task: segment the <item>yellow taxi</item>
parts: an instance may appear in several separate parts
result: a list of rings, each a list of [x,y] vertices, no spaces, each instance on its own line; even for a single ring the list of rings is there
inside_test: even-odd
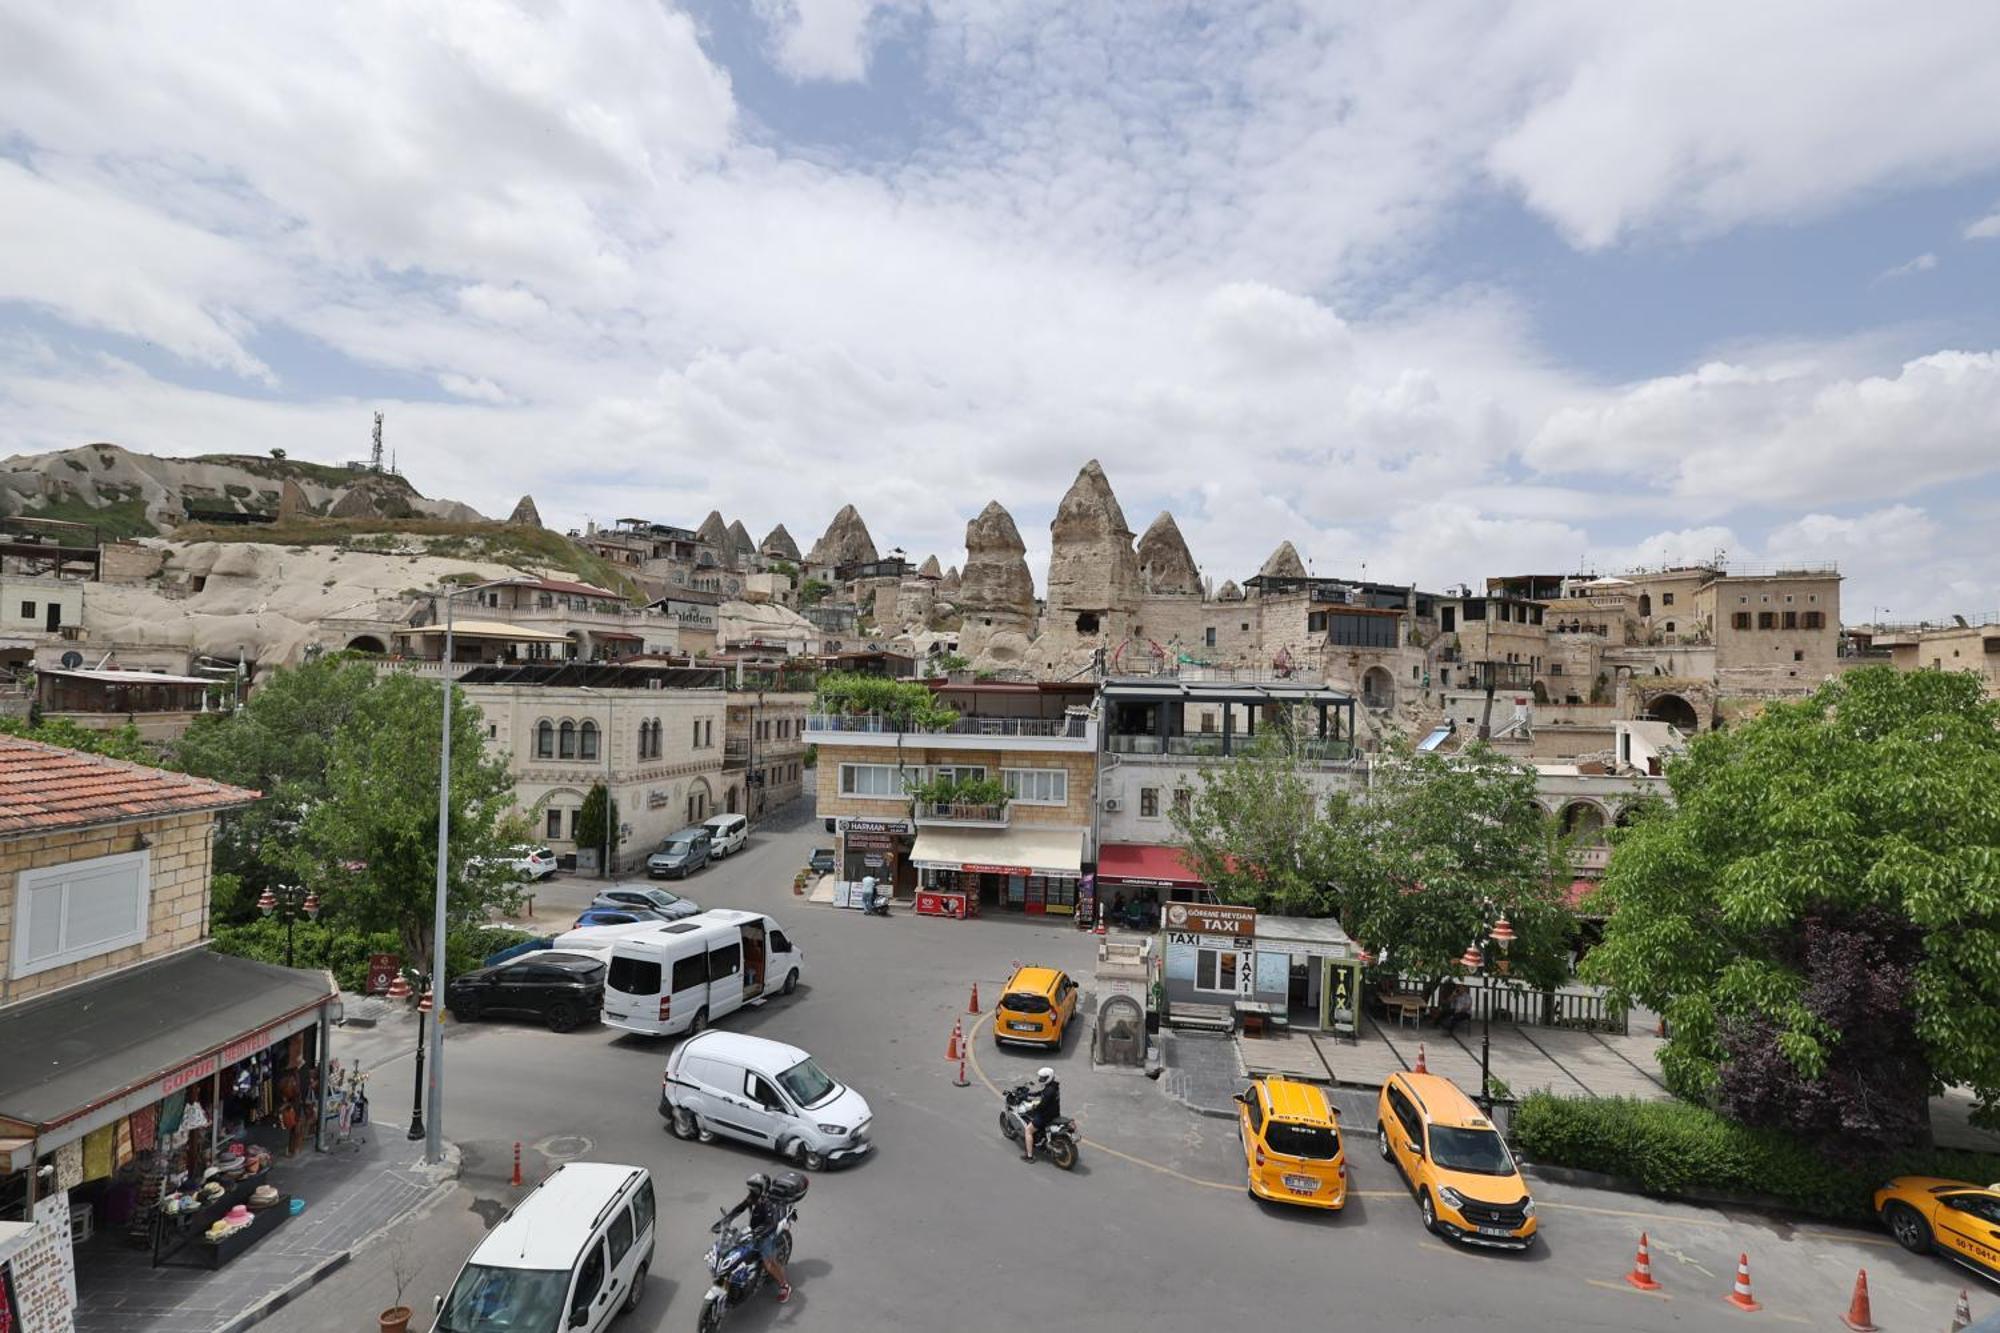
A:
[[[2000,1280],[2000,1187],[1926,1176],[1906,1176],[1893,1179],[1873,1194],[1873,1208],[1889,1232],[1906,1250],[1921,1254],[1934,1249],[1986,1276]]]
[[[1538,1225],[1533,1201],[1501,1135],[1473,1102],[1448,1079],[1427,1073],[1395,1073],[1384,1084],[1378,1100],[1377,1144],[1384,1159],[1397,1166],[1417,1196],[1425,1227],[1436,1235],[1473,1244],[1503,1248],[1524,1248],[1532,1243]]]
[[[1347,1199],[1346,1163],[1336,1113],[1324,1091],[1317,1086],[1280,1077],[1259,1078],[1238,1098],[1239,1135],[1245,1152],[1249,1194],[1255,1198],[1334,1210],[1342,1209]]]
[[[1018,968],[1007,983],[994,1009],[993,1032],[996,1045],[1011,1043],[1037,1044],[1060,1048],[1079,999],[1077,983],[1061,970],[1031,966]]]

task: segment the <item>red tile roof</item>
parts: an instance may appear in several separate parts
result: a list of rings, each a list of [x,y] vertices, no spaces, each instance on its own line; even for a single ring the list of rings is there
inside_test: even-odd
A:
[[[234,808],[260,800],[260,793],[204,779],[0,734],[0,838],[47,833],[123,820]]]

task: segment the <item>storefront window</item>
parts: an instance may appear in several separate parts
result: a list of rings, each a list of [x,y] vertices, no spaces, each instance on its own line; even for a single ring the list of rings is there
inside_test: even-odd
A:
[[[1236,951],[1203,948],[1198,951],[1196,975],[1196,988],[1202,990],[1235,994],[1238,990],[1238,974],[1241,957]]]

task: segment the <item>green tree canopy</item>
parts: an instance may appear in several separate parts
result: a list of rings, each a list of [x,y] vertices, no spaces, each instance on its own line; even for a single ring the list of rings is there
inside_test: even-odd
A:
[[[129,723],[115,729],[103,731],[83,727],[68,717],[28,718],[0,715],[0,732],[47,744],[99,754],[106,757],[158,767],[163,765],[157,748],[142,739],[136,727]]]
[[[1586,974],[1666,1014],[1671,1034],[1660,1060],[1675,1090],[1751,1119],[1825,1134],[1888,1141],[1927,1134],[1927,1096],[1949,1083],[1971,1086],[1989,1124],[2000,1096],[2000,706],[1982,699],[1977,680],[1952,672],[1899,673],[1884,666],[1848,673],[1805,701],[1777,703],[1743,726],[1698,737],[1667,773],[1676,803],[1645,815],[1619,837],[1599,899],[1611,910],[1605,941],[1586,961]]]
[[[620,816],[616,802],[611,800],[604,783],[594,783],[587,792],[575,818],[574,842],[578,848],[594,850],[602,854],[607,844],[607,835],[614,857],[619,843],[618,832]]]
[[[956,721],[959,714],[939,702],[936,694],[925,684],[854,672],[830,672],[820,678],[815,691],[815,712],[851,715],[879,715],[902,729],[921,731],[942,729]]]
[[[1172,801],[1171,820],[1184,845],[1187,864],[1225,901],[1287,914],[1324,915],[1335,911],[1330,832],[1323,801],[1280,731],[1268,727],[1250,746],[1227,759],[1204,764],[1191,796]]]
[[[361,932],[393,931],[409,958],[421,965],[431,957],[436,867],[441,695],[439,684],[400,671],[379,679],[361,698],[334,738],[328,758],[325,798],[306,811],[295,847],[293,871],[318,888],[328,916]],[[448,863],[448,921],[451,928],[483,923],[492,908],[509,903],[515,892],[510,872],[493,860],[527,833],[511,806],[512,781],[503,762],[484,755],[480,712],[453,687],[451,812]]]

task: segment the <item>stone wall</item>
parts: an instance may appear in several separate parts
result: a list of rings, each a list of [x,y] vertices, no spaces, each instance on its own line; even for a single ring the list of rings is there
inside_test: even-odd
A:
[[[141,961],[196,945],[208,937],[213,814],[188,814],[110,828],[86,829],[0,842],[0,1005],[10,1004]],[[149,893],[148,936],[142,943],[24,977],[11,976],[12,933],[18,918],[15,894],[19,871],[139,851],[142,838],[149,846]]]
[[[105,583],[134,584],[143,583],[159,575],[165,564],[167,553],[163,548],[146,546],[135,543],[115,542],[100,546],[100,579]]]

